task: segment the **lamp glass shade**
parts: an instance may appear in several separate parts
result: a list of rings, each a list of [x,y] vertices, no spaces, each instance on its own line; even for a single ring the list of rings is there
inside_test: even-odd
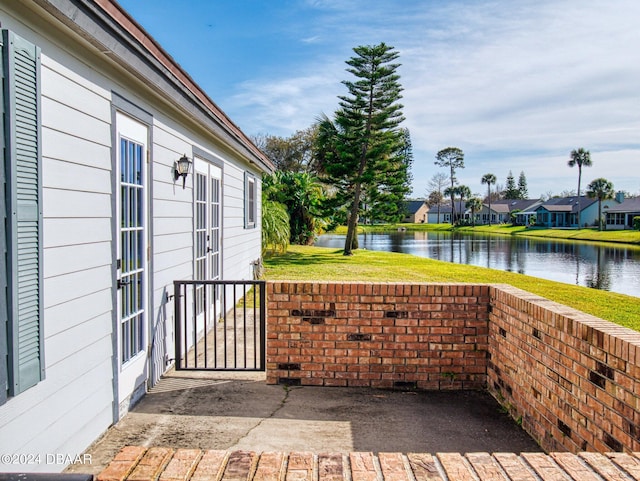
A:
[[[176,163],[176,171],[177,175],[180,175],[185,176],[189,173],[191,164],[192,162],[188,157],[184,156],[183,155]]]

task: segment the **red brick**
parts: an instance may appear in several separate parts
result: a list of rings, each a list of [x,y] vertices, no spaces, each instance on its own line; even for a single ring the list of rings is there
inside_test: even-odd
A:
[[[294,452],[289,454],[287,470],[285,477],[285,481],[313,481],[314,463],[314,455],[311,453]]]
[[[137,446],[128,446],[121,449],[120,451],[109,464],[96,478],[97,481],[122,481],[128,476],[142,458],[146,451],[146,448]]]
[[[134,481],[155,481],[170,460],[175,450],[168,448],[153,447],[148,449],[135,468],[127,478],[127,480]]]
[[[203,453],[198,449],[177,449],[171,460],[162,473],[159,479],[161,481],[185,481],[189,479],[193,473]]]
[[[479,478],[483,481],[506,481],[506,480],[497,462],[487,453],[470,453],[465,456],[476,472]]]
[[[250,481],[250,475],[254,472],[258,457],[255,452],[247,451],[234,451],[229,454],[222,478],[222,481]]]
[[[434,458],[431,454],[421,453],[408,453],[407,456],[413,475],[416,481],[444,481],[437,469]]]
[[[319,481],[344,481],[344,471],[342,455],[340,454],[320,454],[318,457],[318,477]]]
[[[377,475],[373,453],[369,452],[351,452],[349,456],[351,472],[351,479],[354,481],[377,481]]]
[[[284,472],[284,467],[285,455],[280,452],[263,452],[260,456],[256,470],[254,475],[251,481],[278,481],[282,479]]]
[[[517,455],[512,453],[495,453],[494,457],[502,467],[511,480],[516,481],[536,481],[536,479],[532,472],[525,466]]]
[[[196,468],[190,481],[216,481],[220,479],[227,460],[228,453],[221,450],[210,450],[205,451]]]
[[[534,471],[545,481],[566,481],[566,477],[561,469],[547,456],[541,453],[522,453],[521,455],[529,464]]]
[[[384,480],[387,481],[409,481],[409,476],[406,470],[403,457],[400,453],[379,453],[378,456]]]
[[[439,453],[437,456],[445,472],[450,480],[461,481],[474,481],[476,479],[465,462],[463,456],[458,453]]]

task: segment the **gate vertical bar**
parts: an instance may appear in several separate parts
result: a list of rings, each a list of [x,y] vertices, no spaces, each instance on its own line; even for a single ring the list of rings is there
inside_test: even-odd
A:
[[[234,359],[233,368],[237,368],[237,297],[236,284],[233,284],[233,347]]]
[[[208,294],[210,290],[210,286],[208,285],[203,286],[204,298],[204,317],[203,315],[204,323],[204,357],[204,368],[206,369],[208,365],[207,356],[207,352],[208,346],[207,341],[208,335],[208,331],[207,327],[208,323],[209,306],[208,299]]]
[[[193,338],[194,360],[194,367],[197,368],[198,366],[198,358],[197,341],[198,333],[197,316],[198,310],[197,303],[198,299],[197,298],[197,284],[192,284],[193,288],[192,290],[193,298]]]
[[[217,368],[218,364],[217,358],[218,356],[217,343],[218,345],[217,336],[217,327],[218,320],[217,305],[217,301],[219,297],[218,289],[218,285],[214,284],[213,287],[213,333],[213,348],[214,368]]]
[[[180,313],[181,307],[181,290],[179,281],[174,281],[174,326],[175,334],[174,347],[176,366],[176,370],[182,370],[181,349],[181,341],[182,337],[181,328],[181,317]]]
[[[262,370],[266,370],[266,281],[260,281],[260,348],[261,352],[260,357],[261,362],[260,367]]]
[[[247,296],[252,288],[251,284],[249,284],[250,290],[248,292],[247,288],[247,284],[243,284],[243,289],[244,293],[243,300],[243,344],[244,348],[243,351],[244,367],[247,368]],[[255,288],[254,290],[254,298],[255,296]],[[255,338],[255,332],[254,335]]]

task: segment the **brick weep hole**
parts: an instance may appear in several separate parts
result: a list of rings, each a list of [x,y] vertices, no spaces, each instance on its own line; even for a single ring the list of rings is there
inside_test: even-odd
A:
[[[294,282],[275,281],[267,283],[267,382],[273,384],[432,389],[488,389],[522,426],[546,451],[597,452],[640,451],[640,333],[614,324],[506,285],[393,284]]]

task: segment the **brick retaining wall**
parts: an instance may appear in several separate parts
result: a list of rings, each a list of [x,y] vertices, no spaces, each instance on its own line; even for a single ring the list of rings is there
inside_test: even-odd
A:
[[[276,281],[267,283],[268,310],[267,321],[267,382],[273,384],[433,389],[469,389],[488,388],[546,451],[640,451],[640,333],[591,316],[509,286],[420,284],[330,283]]]
[[[640,333],[592,316],[509,286],[493,286],[491,290],[490,337],[489,388],[531,435],[548,451],[568,450],[572,452],[585,451],[640,451]]]
[[[348,283],[270,282],[267,286],[268,309],[267,322],[267,382],[306,385],[339,386],[364,386],[381,388],[456,389],[480,388],[486,385],[489,286]]]

